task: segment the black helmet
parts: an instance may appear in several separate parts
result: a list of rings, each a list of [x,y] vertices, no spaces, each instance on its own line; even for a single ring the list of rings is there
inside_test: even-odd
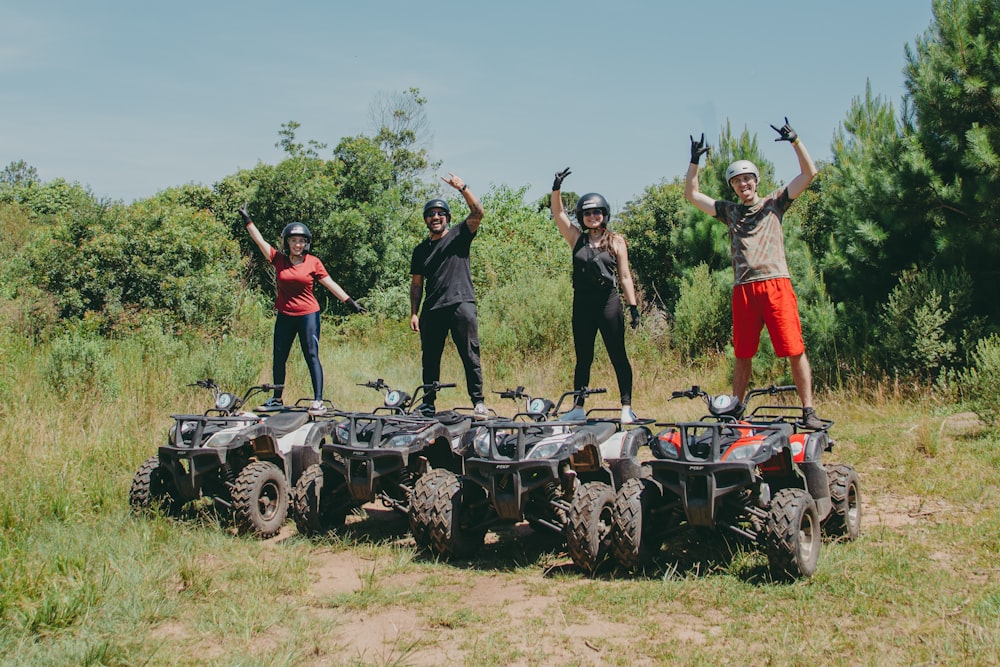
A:
[[[583,214],[585,210],[594,209],[601,209],[603,212],[603,223],[606,227],[610,219],[610,207],[605,197],[597,193],[588,193],[581,196],[578,200],[575,213],[577,221],[582,225],[583,223]]]
[[[442,199],[432,199],[425,204],[423,210],[423,217],[426,219],[429,210],[435,208],[443,209],[446,215],[446,219],[450,224],[451,218],[451,213],[450,208],[446,201]]]
[[[309,252],[311,245],[312,235],[309,229],[304,223],[298,222],[293,222],[285,226],[281,234],[281,238],[283,249],[286,255],[290,253],[288,242],[289,236],[303,236],[306,240],[306,245],[304,250],[304,254]]]

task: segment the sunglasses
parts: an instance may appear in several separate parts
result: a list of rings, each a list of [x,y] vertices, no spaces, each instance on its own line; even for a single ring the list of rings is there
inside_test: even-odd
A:
[[[425,219],[430,219],[436,217],[447,217],[447,213],[440,209],[432,209],[425,214]]]

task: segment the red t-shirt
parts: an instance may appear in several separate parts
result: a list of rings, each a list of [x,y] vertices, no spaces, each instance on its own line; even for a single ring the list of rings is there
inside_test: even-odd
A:
[[[281,314],[296,316],[311,314],[320,310],[319,304],[313,292],[314,281],[327,277],[328,273],[320,260],[315,255],[307,254],[302,262],[293,265],[288,256],[272,247],[270,260],[276,271],[277,289],[276,308]]]

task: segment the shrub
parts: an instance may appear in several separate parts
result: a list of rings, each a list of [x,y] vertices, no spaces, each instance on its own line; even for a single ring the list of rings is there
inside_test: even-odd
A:
[[[91,333],[81,326],[73,328],[53,339],[50,348],[46,368],[46,377],[52,389],[65,398],[80,395],[101,393],[111,396],[117,395],[119,387],[115,379],[114,364],[108,353],[106,341]]]
[[[550,354],[572,346],[571,314],[573,297],[570,278],[568,274],[554,277],[536,274],[529,274],[507,287],[486,292],[479,300],[479,327],[483,350],[491,356],[523,359],[537,353]]]
[[[682,280],[679,295],[674,311],[674,323],[672,333],[672,344],[688,359],[696,358],[704,354],[715,352],[723,348],[730,336],[731,326],[731,290],[727,271],[711,272],[708,264],[702,263],[697,266]]]
[[[993,334],[986,338],[979,340],[972,355],[972,362],[969,368],[960,374],[959,385],[969,407],[987,423],[993,426],[1000,425],[1000,336]]]
[[[903,374],[926,378],[934,377],[955,361],[955,354],[962,339],[965,326],[976,324],[967,320],[972,290],[972,280],[962,268],[946,272],[910,271],[903,274],[879,313],[879,335],[876,342],[887,370],[895,370]]]

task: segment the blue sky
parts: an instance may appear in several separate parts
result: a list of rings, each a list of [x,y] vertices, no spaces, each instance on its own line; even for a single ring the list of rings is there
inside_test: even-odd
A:
[[[725,123],[756,133],[780,180],[789,181],[798,171],[788,144],[772,144],[773,130],[787,116],[816,159],[829,159],[831,141],[853,98],[863,95],[866,85],[899,108],[903,93],[904,48],[931,26],[931,0],[845,0],[824,2],[701,0],[693,2],[619,0],[615,2],[520,0],[489,2],[366,0],[357,2],[180,0],[169,2],[34,0],[0,5],[0,166],[22,159],[38,169],[43,181],[59,177],[90,187],[95,195],[129,202],[189,181],[209,185],[241,168],[281,161],[277,131],[290,119],[301,124],[297,138],[335,145],[341,137],[373,132],[369,111],[375,97],[417,87],[427,99],[431,155],[482,195],[493,185],[530,186],[529,198],[548,193],[555,170],[572,167],[566,190],[603,192],[617,211],[651,184],[683,175],[689,156],[689,135],[704,132],[712,144]]]

